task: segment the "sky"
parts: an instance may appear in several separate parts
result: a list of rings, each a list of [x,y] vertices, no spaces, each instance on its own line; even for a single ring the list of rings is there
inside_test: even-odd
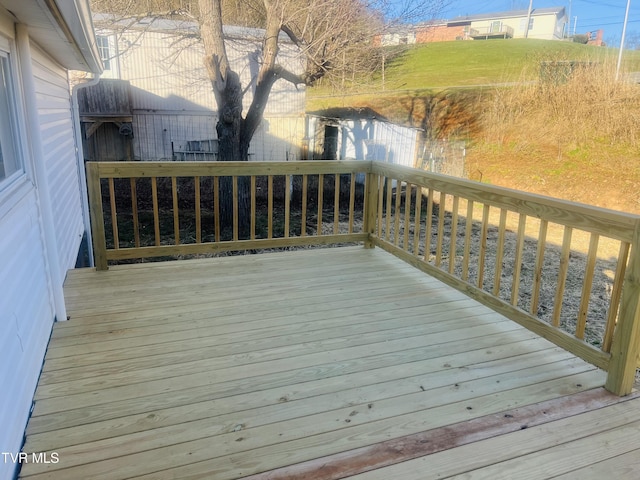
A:
[[[571,32],[573,32],[574,24],[576,33],[585,33],[592,30],[603,29],[605,41],[612,46],[619,46],[623,27],[627,0],[562,0],[558,1],[550,0],[545,1],[533,0],[533,8],[564,6],[571,17]],[[527,9],[529,5],[529,0],[490,0],[486,1],[468,0],[451,0],[448,7],[444,9],[440,17],[448,19],[461,15],[498,12],[516,9]],[[630,6],[627,30],[627,40],[640,41],[640,0],[630,0]]]

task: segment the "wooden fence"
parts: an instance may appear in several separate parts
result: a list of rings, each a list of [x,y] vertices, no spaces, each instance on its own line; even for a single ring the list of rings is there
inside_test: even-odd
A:
[[[606,388],[620,396],[632,392],[639,344],[640,253],[640,217],[379,162],[314,162],[209,162],[187,163],[159,162],[104,162],[87,164],[92,226],[96,268],[106,269],[109,261],[149,257],[215,253],[226,251],[362,242],[368,247],[378,246],[608,372]],[[221,223],[224,191],[233,197],[226,208],[231,212],[227,231]],[[142,219],[140,188],[147,188],[148,216]],[[191,236],[186,239],[180,224],[191,223]],[[584,254],[571,243],[584,236]],[[164,203],[169,203],[169,212],[164,212],[161,186],[166,189]],[[125,223],[128,238],[121,238]],[[160,235],[171,224],[168,235]],[[612,242],[617,248],[610,254]]]

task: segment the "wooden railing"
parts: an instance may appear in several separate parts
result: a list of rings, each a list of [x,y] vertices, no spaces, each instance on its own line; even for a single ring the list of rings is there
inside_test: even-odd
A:
[[[358,242],[384,249],[608,372],[606,388],[619,395],[630,394],[634,382],[639,344],[640,254],[640,217],[384,163],[359,161],[351,162],[300,162],[236,163],[108,162],[87,164],[96,268],[105,270],[109,261],[158,256],[177,256],[228,251]],[[222,219],[226,208],[229,225],[225,228]],[[224,195],[232,197],[225,208]]]

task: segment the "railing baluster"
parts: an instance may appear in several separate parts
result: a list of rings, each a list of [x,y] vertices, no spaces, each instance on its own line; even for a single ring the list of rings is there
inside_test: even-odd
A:
[[[548,225],[548,221],[544,220],[540,221],[537,246],[534,275],[532,290],[532,296],[530,310],[531,315],[537,315],[542,281],[542,272],[544,264],[544,260]]]
[[[572,227],[565,226],[563,240],[562,248],[559,266],[559,270],[554,303],[554,307],[552,319],[552,325],[558,327],[560,324],[560,319],[566,281],[569,265],[571,239],[572,237]]]
[[[350,188],[349,211],[349,221],[348,232],[349,234],[353,233],[354,225],[355,203],[356,174],[352,173],[350,180]]]
[[[411,203],[412,185],[409,183],[407,183],[405,189],[404,217],[404,233],[403,238],[404,240],[403,247],[405,251],[409,251],[409,243],[411,208]]]
[[[385,240],[390,241],[391,235],[391,215],[392,209],[391,207],[393,186],[393,179],[387,178],[386,192],[385,227]]]
[[[180,245],[180,231],[179,216],[178,205],[177,184],[177,180],[175,176],[171,178],[172,184],[172,192],[173,210],[174,232],[175,241],[175,245]]]
[[[380,174],[378,177],[378,188],[377,199],[378,203],[377,208],[377,216],[378,214],[377,223],[377,234],[378,238],[382,238],[383,222],[384,195],[384,187],[386,183],[386,178]]]
[[[630,248],[629,242],[621,242],[619,250],[615,274],[614,278],[605,328],[602,350],[608,353],[611,351],[611,346],[614,332],[617,321],[624,281]]]
[[[238,176],[234,175],[232,178],[232,183],[233,215],[232,225],[233,227],[233,241],[237,241],[239,238],[239,209],[238,186]]]
[[[481,229],[480,246],[478,266],[477,287],[481,289],[483,288],[484,280],[484,272],[486,259],[487,241],[489,223],[490,205],[484,203],[483,208],[482,225]]]
[[[416,187],[416,195],[414,217],[414,245],[413,252],[415,256],[419,255],[421,228],[422,187],[418,185]]]
[[[442,263],[443,250],[444,234],[444,228],[446,209],[447,194],[443,192],[439,192],[438,224],[437,230],[436,247],[435,266],[440,267]]]
[[[518,303],[520,282],[522,269],[522,263],[524,248],[526,225],[526,215],[520,214],[519,216],[518,231],[517,235],[515,256],[514,263],[514,270],[511,291],[511,304],[516,307]]]
[[[87,187],[88,191],[93,245],[95,266],[97,270],[108,270],[108,265],[106,247],[106,241],[102,195],[101,179],[100,175],[99,164],[95,163],[88,163],[86,168],[87,170]]]
[[[160,246],[160,238],[159,215],[158,197],[157,182],[157,177],[153,176],[152,179],[152,197],[153,207],[154,229],[154,240],[156,246]]]
[[[504,256],[507,210],[502,208],[500,212],[499,229],[499,233],[497,243],[494,278],[493,295],[495,296],[499,296]]]
[[[196,243],[202,243],[202,230],[201,207],[201,199],[200,180],[200,176],[195,176],[194,179],[195,201],[196,228]]]
[[[252,174],[250,181],[250,239],[253,240],[256,238],[256,176]]]
[[[317,209],[317,235],[322,235],[322,218],[323,214],[324,194],[324,174],[319,174],[318,179],[318,199],[317,204],[318,202]]]
[[[455,264],[457,245],[457,234],[458,220],[459,198],[458,196],[454,196],[452,211],[451,229],[450,236],[449,259],[449,267],[448,269],[449,273],[453,275],[455,268]]]
[[[400,213],[402,190],[402,182],[398,179],[396,186],[395,194],[394,217],[394,245],[398,246],[399,238]]]
[[[136,248],[140,247],[139,219],[138,212],[137,192],[136,183],[136,179],[132,177],[130,180],[131,195],[132,209],[132,215],[134,238],[134,244]]]
[[[285,175],[285,202],[284,235],[285,238],[289,238],[290,232],[290,220],[291,186],[292,186],[291,179],[292,179],[291,175]]]
[[[119,249],[119,237],[116,205],[115,198],[115,194],[114,179],[109,177],[108,182],[110,199],[111,217],[113,235],[114,247],[115,249]]]
[[[334,178],[334,197],[333,230],[334,234],[338,234],[339,230],[340,203],[340,175],[335,173]]]
[[[590,297],[593,281],[598,247],[599,239],[599,235],[595,234],[591,234],[590,243],[588,252],[582,291],[575,336],[580,339],[584,339]]]
[[[302,202],[301,225],[301,235],[302,237],[306,236],[306,228],[307,206],[308,180],[307,175],[306,174],[302,176]]]
[[[431,249],[433,213],[433,206],[434,202],[433,193],[433,189],[429,188],[428,192],[427,201],[427,210],[425,224],[425,241],[424,260],[428,262],[430,258]]]
[[[469,280],[469,269],[472,233],[473,221],[473,216],[474,202],[470,200],[467,200],[467,208],[465,228],[465,233],[464,248],[462,268],[462,280],[467,281]]]
[[[220,226],[220,198],[219,177],[217,176],[212,177],[213,181],[214,199],[214,230],[215,228],[214,236],[215,242],[220,242],[221,237]]]
[[[269,175],[268,178],[268,231],[267,238],[272,240],[273,236],[273,179],[273,175]]]

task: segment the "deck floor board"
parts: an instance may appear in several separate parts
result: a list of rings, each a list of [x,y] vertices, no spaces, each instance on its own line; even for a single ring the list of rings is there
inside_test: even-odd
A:
[[[444,431],[516,410],[579,397],[601,390],[606,374],[381,250],[347,247],[112,267],[108,272],[70,271],[65,290],[71,320],[54,326],[23,450],[57,452],[61,460],[56,464],[23,464],[21,476],[28,479],[211,478],[297,478],[284,473],[325,458],[343,457],[400,439]],[[616,457],[634,463],[631,453],[640,441],[638,413],[626,412],[635,400],[609,398],[605,403],[581,412],[534,420],[535,427],[520,431],[508,430],[415,458],[402,458],[369,471],[364,465],[344,470],[358,478],[424,478],[425,467],[437,477],[493,478],[502,467],[521,477],[522,464],[547,476],[599,472]],[[553,445],[564,445],[580,459],[568,470],[569,461]],[[580,454],[613,442],[611,454]],[[531,444],[530,435],[536,428],[542,437]],[[468,453],[477,446],[485,456]],[[535,459],[545,457],[547,471]],[[611,408],[611,420],[603,420]]]

